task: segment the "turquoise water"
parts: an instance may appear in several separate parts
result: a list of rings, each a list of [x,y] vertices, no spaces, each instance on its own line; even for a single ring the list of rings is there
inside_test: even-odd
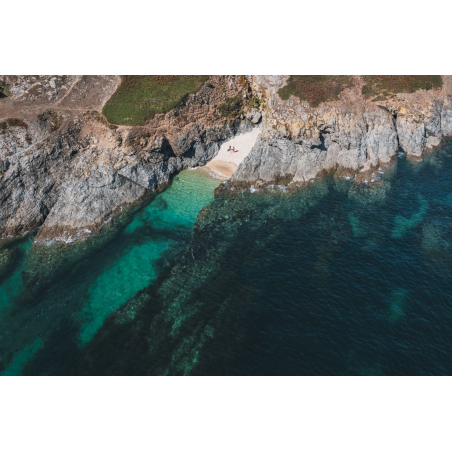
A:
[[[35,353],[38,349],[43,347],[44,345],[41,339],[36,339],[30,346],[26,346],[23,350],[15,354],[12,362],[5,370],[0,373],[1,376],[14,376],[19,375],[23,367],[29,359],[33,357]]]
[[[58,321],[67,314],[66,308],[70,306],[75,310],[70,315],[78,323],[77,344],[82,347],[89,343],[106,319],[124,303],[153,282],[158,273],[158,261],[163,259],[166,266],[171,258],[171,252],[180,251],[189,239],[191,230],[200,210],[214,199],[213,191],[222,182],[210,176],[204,169],[183,171],[175,177],[172,184],[167,190],[160,194],[145,208],[137,213],[130,224],[109,245],[114,252],[94,257],[90,263],[93,270],[90,275],[84,275],[83,280],[73,291],[57,285],[49,289],[40,305],[48,304],[50,317]],[[28,313],[22,311],[23,317],[13,308],[0,319],[0,324],[5,325],[14,311],[15,322],[11,325],[6,325],[6,332],[23,322],[27,328],[28,332],[20,331],[21,340],[14,341],[20,348],[8,358],[9,364],[1,374],[10,375],[19,374],[26,362],[40,349],[44,347],[48,322],[41,323],[39,319],[39,309],[30,308]],[[11,304],[23,292],[22,275],[27,259],[26,251],[31,247],[32,239],[18,245],[23,252],[19,265],[14,272],[0,287],[0,309]],[[62,309],[54,308],[60,304]]]
[[[84,308],[81,317],[83,325],[80,336],[83,345],[89,342],[108,316],[139,291],[149,285],[157,277],[153,264],[170,245],[170,242],[158,241],[151,241],[142,245],[136,246],[115,262],[111,268],[102,273],[88,291],[89,299]]]
[[[381,179],[363,186],[331,175],[294,191],[276,189],[268,191],[227,190],[203,171],[185,171],[175,178],[171,187],[134,215],[107,245],[97,248],[39,295],[21,298],[26,289],[21,283],[20,273],[27,261],[26,243],[9,278],[1,283],[3,307],[0,311],[0,373],[12,375],[406,375],[452,374],[452,317],[452,141],[448,141],[439,149],[424,156],[423,162],[410,162],[402,154],[382,170]]]
[[[82,315],[83,325],[80,337],[83,345],[89,342],[108,316],[139,291],[150,285],[157,275],[154,264],[171,245],[171,240],[156,240],[150,237],[149,241],[134,247],[119,259],[115,261],[111,268],[102,273],[89,290],[89,300],[84,307]],[[212,177],[203,169],[184,171],[174,178],[172,185],[155,199],[149,206],[135,216],[133,220],[125,230],[124,235],[132,234],[140,228],[144,228],[150,224],[154,230],[179,229],[191,229],[201,208],[213,201],[213,191],[220,184],[219,180]]]

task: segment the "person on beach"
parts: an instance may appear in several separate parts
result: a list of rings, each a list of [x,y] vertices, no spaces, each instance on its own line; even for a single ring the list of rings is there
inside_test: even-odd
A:
[[[232,149],[230,145],[227,151],[229,153],[231,150],[232,152]]]
[[[235,147],[233,147],[232,151],[233,153],[237,152],[235,149]]]

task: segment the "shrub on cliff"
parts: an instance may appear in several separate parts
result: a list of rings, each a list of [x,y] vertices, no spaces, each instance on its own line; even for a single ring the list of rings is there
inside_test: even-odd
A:
[[[428,90],[442,87],[442,78],[438,75],[366,75],[361,77],[365,84],[362,88],[362,94],[367,98],[375,97],[373,100],[383,100],[393,96],[399,93],[411,93],[421,89]]]
[[[352,77],[344,75],[291,75],[288,80],[287,85],[280,89],[278,93],[282,100],[286,100],[293,96],[299,97],[303,101],[308,101],[311,107],[317,107],[320,103],[329,101],[336,100],[344,89],[352,87]]]
[[[9,118],[4,121],[0,122],[0,130],[6,130],[7,126],[12,127],[18,127],[27,129],[28,125],[22,120],[18,118]]]
[[[10,94],[9,86],[6,83],[1,80],[0,81],[0,98],[4,98],[10,96],[11,92]]]

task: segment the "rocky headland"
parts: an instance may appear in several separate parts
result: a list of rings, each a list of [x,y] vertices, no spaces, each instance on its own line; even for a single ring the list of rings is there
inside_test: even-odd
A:
[[[452,136],[452,80],[450,76],[442,76],[442,86],[436,89],[420,90],[410,93],[388,93],[384,96],[366,98],[363,80],[359,77],[353,77],[349,86],[341,91],[337,98],[314,107],[296,96],[283,100],[278,93],[287,82],[289,76],[252,76],[250,80],[254,92],[258,93],[263,105],[262,134],[260,140],[232,178],[233,182],[244,182],[262,185],[275,183],[279,180],[286,184],[306,182],[314,178],[323,171],[340,173],[362,182],[371,179],[371,174],[383,163],[388,163],[399,149],[405,151],[409,158],[420,159],[423,152],[439,145],[443,137]]]
[[[422,159],[422,154],[438,145],[444,137],[452,136],[452,76],[443,76],[432,85],[422,85],[400,90],[368,76],[327,76],[319,81],[325,89],[319,103],[297,91],[294,76],[211,76],[197,81],[196,90],[182,95],[166,113],[163,107],[147,117],[141,124],[125,125],[136,120],[126,116],[121,124],[113,122],[104,107],[126,80],[116,76],[0,76],[1,95],[0,102],[0,238],[4,246],[39,228],[34,240],[31,262],[23,280],[30,286],[40,283],[43,261],[52,269],[72,261],[51,249],[72,249],[76,260],[96,239],[102,244],[131,214],[170,182],[172,176],[182,169],[205,165],[217,155],[222,144],[231,138],[259,127],[260,134],[252,150],[238,167],[227,186],[231,188],[264,188],[275,184],[293,187],[308,183],[323,173],[331,173],[371,188],[382,166],[389,168],[397,153],[403,151],[413,160]],[[158,99],[146,98],[136,108],[145,113]],[[4,251],[2,264],[6,269],[9,254]],[[177,83],[158,79],[156,83]],[[293,84],[294,92],[287,91]]]

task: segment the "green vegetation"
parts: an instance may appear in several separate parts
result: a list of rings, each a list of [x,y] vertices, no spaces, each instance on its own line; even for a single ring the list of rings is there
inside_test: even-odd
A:
[[[259,109],[261,105],[261,100],[257,97],[253,95],[249,97],[243,97],[243,91],[241,91],[238,96],[230,98],[225,98],[223,103],[219,105],[218,110],[221,117],[232,119],[236,118],[243,113],[245,107],[255,109]]]
[[[251,108],[258,109],[260,108],[262,102],[261,101],[258,97],[253,95],[248,100],[248,102]]]
[[[393,96],[398,93],[411,93],[421,89],[428,90],[442,87],[442,78],[438,75],[367,75],[361,77],[365,84],[362,88],[362,94],[367,98],[374,97],[374,101],[386,99]]]
[[[165,113],[173,108],[177,105],[189,94],[195,92],[201,88],[204,83],[208,80],[208,76],[193,75],[189,76],[173,75],[165,75],[161,76],[153,75],[147,76],[121,76],[121,83],[119,87],[106,104],[103,109],[103,113],[109,122],[113,124],[124,125],[141,125],[153,118],[155,114]]]
[[[218,108],[220,115],[224,117],[236,117],[240,115],[242,111],[243,103],[241,99],[238,96],[230,98],[225,98],[225,102],[221,104]]]
[[[1,80],[0,81],[0,99],[2,98],[9,97],[11,94],[9,88],[9,86]]]
[[[293,96],[299,97],[303,101],[308,101],[311,107],[317,107],[320,103],[335,100],[344,89],[352,87],[353,81],[351,76],[341,75],[291,75],[286,86],[280,89],[278,93],[282,100],[286,100]]]

